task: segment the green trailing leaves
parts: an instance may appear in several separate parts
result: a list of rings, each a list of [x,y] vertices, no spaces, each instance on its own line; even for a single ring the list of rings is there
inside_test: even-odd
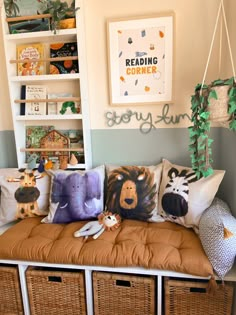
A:
[[[192,166],[193,170],[195,171],[198,178],[202,177],[207,177],[213,173],[213,169],[211,165],[213,163],[212,154],[212,147],[213,139],[210,138],[209,133],[211,125],[209,120],[210,112],[209,113],[211,99],[218,100],[217,91],[213,87],[224,85],[229,85],[229,90],[228,94],[229,98],[228,107],[228,113],[231,115],[232,119],[229,125],[230,129],[236,131],[236,85],[233,77],[229,79],[225,80],[220,79],[213,81],[210,85],[206,85],[198,84],[195,88],[195,94],[191,98],[191,109],[192,111],[191,120],[193,124],[192,126],[188,128],[190,141],[189,145],[189,149]]]

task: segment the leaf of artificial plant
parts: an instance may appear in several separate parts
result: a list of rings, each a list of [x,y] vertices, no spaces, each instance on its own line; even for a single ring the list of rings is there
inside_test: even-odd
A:
[[[208,98],[208,100],[212,98],[216,99],[217,101],[218,98],[217,93],[214,89],[210,91]]]
[[[232,120],[229,125],[231,130],[236,131],[236,120]]]

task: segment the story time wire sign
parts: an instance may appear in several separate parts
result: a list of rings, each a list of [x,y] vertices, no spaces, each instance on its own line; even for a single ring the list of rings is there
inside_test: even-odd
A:
[[[134,18],[127,20],[109,20],[107,24],[108,30],[108,56],[110,92],[110,101],[111,105],[118,105],[154,103],[168,103],[172,102],[172,89],[173,53],[174,14],[170,13],[165,15],[142,18]]]
[[[164,104],[162,108],[161,114],[155,116],[149,112],[145,114],[141,112],[133,111],[129,109],[122,113],[118,113],[115,111],[107,111],[105,114],[106,123],[108,127],[112,127],[118,125],[131,123],[134,119],[140,123],[139,128],[141,133],[145,134],[149,133],[152,129],[156,129],[159,123],[163,123],[166,125],[175,125],[179,123],[184,120],[191,122],[191,117],[186,113],[184,113],[173,115],[169,113],[170,104]]]

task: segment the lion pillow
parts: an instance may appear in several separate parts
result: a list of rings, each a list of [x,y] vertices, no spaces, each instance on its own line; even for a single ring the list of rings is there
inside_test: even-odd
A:
[[[158,216],[158,193],[161,179],[162,169],[162,164],[155,166],[122,166],[118,167],[114,166],[106,166],[107,174],[107,187],[106,206],[106,210],[113,213],[117,213],[124,219],[131,219],[154,222],[164,221],[159,214]]]

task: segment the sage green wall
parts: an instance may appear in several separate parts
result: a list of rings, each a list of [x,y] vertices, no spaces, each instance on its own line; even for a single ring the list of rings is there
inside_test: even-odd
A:
[[[220,197],[228,202],[231,209],[236,218],[236,166],[235,162],[236,150],[236,133],[231,131],[227,129],[221,128],[220,131],[218,140],[220,145],[219,158],[219,162],[222,169],[226,170],[226,173],[224,177],[224,181],[223,181],[219,191]]]
[[[13,167],[17,167],[16,153],[15,144],[14,135],[13,131],[0,131],[0,168]]]
[[[188,128],[169,128],[163,129],[156,129],[145,135],[136,129],[134,130],[127,129],[117,130],[112,129],[108,131],[106,130],[92,130],[93,165],[96,166],[102,164],[115,164],[120,165],[124,164],[143,165],[149,165],[159,163],[163,157],[164,158],[168,159],[174,163],[178,163],[185,166],[190,166],[190,155],[188,151],[189,138],[188,136]],[[213,151],[214,165],[213,163],[214,168],[220,168],[220,161],[219,157],[220,145],[219,140],[220,128],[212,128],[211,132],[211,136],[214,140],[212,147]]]

